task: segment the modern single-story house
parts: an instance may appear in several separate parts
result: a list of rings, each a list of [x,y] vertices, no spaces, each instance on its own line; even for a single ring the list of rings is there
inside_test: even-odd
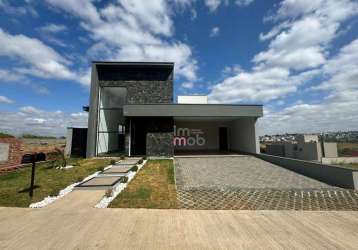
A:
[[[259,153],[258,137],[256,130],[257,119],[263,115],[263,105],[208,104],[206,96],[178,96],[178,103],[174,103],[173,84],[174,63],[144,62],[93,62],[92,71],[86,155],[90,157],[119,152],[123,152],[129,156],[137,155],[160,156],[172,156],[177,153],[188,153],[216,151],[229,151],[253,153]]]

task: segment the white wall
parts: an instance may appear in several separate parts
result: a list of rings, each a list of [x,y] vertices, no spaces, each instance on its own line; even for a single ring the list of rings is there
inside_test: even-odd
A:
[[[0,162],[7,162],[9,157],[9,152],[10,144],[8,143],[0,143]]]
[[[322,163],[325,164],[349,164],[358,163],[358,157],[323,157],[322,159]]]
[[[193,95],[195,96],[178,96],[177,98],[177,102],[180,104],[206,104],[208,103],[208,99],[207,96]]]
[[[256,118],[246,117],[248,118],[240,118],[236,120],[231,122],[230,127],[229,139],[230,143],[230,149],[234,151],[238,151],[252,153],[259,153],[259,144],[258,137],[256,131]]]
[[[184,128],[188,128],[192,132],[196,130],[200,130],[204,133],[198,135],[205,138],[205,145],[201,146],[198,145],[194,146],[175,146],[174,149],[177,150],[219,150],[219,127],[228,127],[228,122],[222,121],[197,121],[193,122],[189,121],[175,121],[176,129],[177,132]],[[191,133],[190,136],[195,137],[195,133]]]
[[[338,157],[338,154],[337,143],[334,143],[324,142],[324,147],[325,157]]]
[[[206,146],[184,147],[175,147],[175,150],[186,150],[219,150],[219,127],[228,127],[228,144],[229,150],[245,152],[254,153],[259,153],[259,142],[256,130],[256,118],[247,117],[243,118],[240,118],[234,121],[207,121],[203,122],[177,121],[175,123],[178,132],[178,128],[200,129],[203,131],[206,142]]]
[[[73,129],[71,128],[67,128],[66,140],[66,144],[65,148],[64,153],[66,156],[70,156],[72,145],[72,141]]]

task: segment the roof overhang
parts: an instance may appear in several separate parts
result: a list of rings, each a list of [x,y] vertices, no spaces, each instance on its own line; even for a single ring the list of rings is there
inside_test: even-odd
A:
[[[237,105],[215,104],[134,104],[130,105],[123,105],[123,115],[126,117],[263,117],[263,109],[262,105]]]
[[[129,62],[107,61],[93,61],[92,64],[101,67],[101,66],[108,67],[152,67],[163,67],[172,68],[174,67],[174,63],[172,62]]]

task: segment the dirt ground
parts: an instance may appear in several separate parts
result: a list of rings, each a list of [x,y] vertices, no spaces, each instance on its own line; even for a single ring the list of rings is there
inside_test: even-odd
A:
[[[45,151],[51,151],[56,148],[60,148],[62,149],[65,147],[66,141],[65,139],[35,139],[21,138],[22,143],[23,141],[24,151],[34,151],[38,152]]]

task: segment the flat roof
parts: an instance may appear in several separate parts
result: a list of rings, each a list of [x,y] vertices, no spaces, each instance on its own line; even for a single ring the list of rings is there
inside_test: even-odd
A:
[[[127,117],[263,117],[263,105],[246,105],[224,104],[130,104],[123,106],[123,115]]]
[[[139,62],[121,61],[92,61],[92,64],[99,65],[110,65],[129,66],[172,66],[172,67],[174,66],[174,62]]]

